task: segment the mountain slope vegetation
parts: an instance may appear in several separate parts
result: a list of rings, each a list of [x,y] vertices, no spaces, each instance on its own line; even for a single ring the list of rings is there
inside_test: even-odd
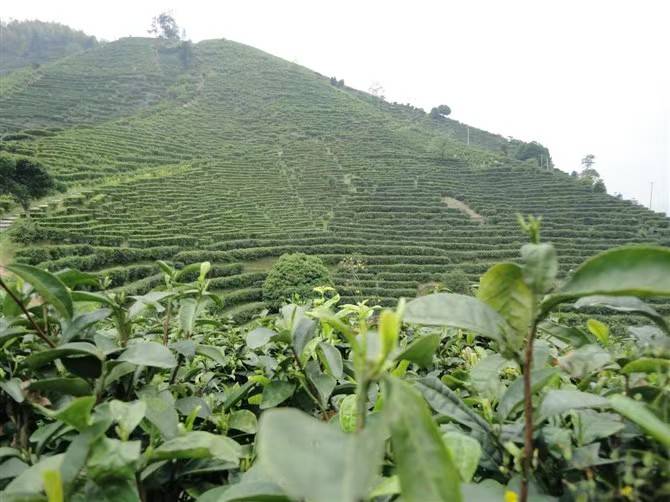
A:
[[[129,37],[35,68],[26,68],[2,77],[0,89],[0,150],[36,159],[72,192],[49,206],[35,211],[14,230],[18,259],[54,270],[71,267],[111,276],[113,285],[131,293],[142,293],[163,281],[156,258],[186,264],[207,260],[214,263],[212,289],[222,292],[230,312],[243,316],[262,307],[261,285],[272,263],[283,253],[297,251],[320,256],[332,271],[336,287],[346,302],[368,298],[383,304],[394,304],[397,298],[416,296],[417,290],[438,287],[448,273],[461,270],[473,280],[493,262],[516,259],[523,237],[518,230],[516,213],[530,213],[544,217],[543,235],[557,245],[563,274],[588,257],[619,243],[670,243],[668,218],[594,190],[557,169],[541,167],[536,159],[520,161],[515,154],[523,143],[473,128],[444,117],[434,118],[412,106],[395,104],[337,84],[325,76],[227,39],[193,43]],[[355,257],[354,270],[344,259]]]

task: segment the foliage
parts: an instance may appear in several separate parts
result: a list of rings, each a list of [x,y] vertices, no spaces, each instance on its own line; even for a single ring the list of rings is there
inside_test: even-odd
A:
[[[456,268],[442,275],[442,281],[449,292],[463,294],[471,294],[471,285],[470,280],[466,273],[460,268]]]
[[[180,40],[180,29],[172,15],[167,12],[163,12],[156,16],[152,19],[151,28],[147,31],[151,34],[154,34],[160,38],[168,40]]]
[[[443,104],[436,107],[432,108],[429,114],[431,118],[436,119],[447,117],[451,114],[451,108],[448,106]]]
[[[25,66],[42,64],[97,46],[96,38],[58,23],[33,20],[27,21],[14,21],[0,23],[0,74]]]
[[[332,288],[318,288],[312,302],[284,305],[276,315],[263,316],[241,329],[214,313],[219,298],[209,291],[211,266],[206,262],[178,269],[166,261],[157,262],[163,284],[143,296],[112,292],[94,275],[69,269],[53,273],[25,264],[10,264],[3,273],[0,370],[2,374],[1,483],[9,500],[83,500],[94,496],[102,500],[344,500],[555,500],[656,500],[670,495],[668,444],[670,346],[667,321],[642,299],[670,295],[670,250],[639,246],[613,249],[584,262],[566,281],[556,279],[556,253],[550,244],[540,242],[538,219],[523,224],[534,236],[521,250],[521,264],[494,264],[481,278],[477,298],[450,293],[423,296],[389,311],[367,302],[346,305]],[[561,326],[558,306],[575,302],[578,309],[602,308],[640,314],[653,323],[618,334],[592,319],[580,326]]]
[[[306,299],[312,297],[314,287],[332,285],[329,271],[318,257],[307,255],[303,253],[283,254],[273,266],[263,284],[263,298],[270,307],[277,309],[284,303],[296,297]]]
[[[51,176],[42,165],[30,159],[21,157],[15,157],[0,153],[0,193],[9,194],[13,196],[22,206],[27,211],[29,208],[31,199],[39,198],[46,195],[56,186]]]

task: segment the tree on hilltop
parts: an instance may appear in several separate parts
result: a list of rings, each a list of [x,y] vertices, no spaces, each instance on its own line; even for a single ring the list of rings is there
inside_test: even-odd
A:
[[[151,28],[147,31],[151,34],[154,34],[163,39],[170,40],[180,40],[180,29],[173,16],[167,12],[163,12],[152,19]]]
[[[595,163],[595,156],[592,154],[587,154],[581,161],[582,169],[578,176],[581,182],[592,189],[595,192],[606,193],[606,186],[599,173],[593,166]]]
[[[430,114],[430,118],[437,119],[449,116],[451,113],[451,108],[447,105],[442,104],[438,106],[431,109]]]

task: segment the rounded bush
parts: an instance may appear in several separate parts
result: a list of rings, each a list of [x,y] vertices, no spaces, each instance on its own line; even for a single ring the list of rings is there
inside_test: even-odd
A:
[[[284,303],[291,300],[296,295],[302,298],[309,298],[314,295],[313,287],[329,285],[333,286],[329,271],[323,263],[320,258],[302,253],[282,254],[268,274],[262,288],[263,299],[270,308],[277,309]]]

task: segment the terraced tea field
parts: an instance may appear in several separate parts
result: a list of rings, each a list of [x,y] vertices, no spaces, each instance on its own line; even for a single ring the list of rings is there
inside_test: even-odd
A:
[[[410,107],[390,104],[358,91],[331,85],[328,78],[246,46],[226,41],[207,41],[194,45],[189,55],[151,39],[123,39],[36,69],[20,70],[0,79],[0,149],[37,158],[63,183],[78,192],[35,212],[30,223],[18,223],[19,259],[55,270],[71,266],[109,276],[113,286],[135,294],[146,291],[163,281],[154,260],[163,259],[185,264],[206,260],[212,261],[212,288],[222,293],[229,312],[242,319],[263,307],[260,287],[273,261],[282,253],[299,251],[320,256],[332,269],[335,281],[346,302],[368,297],[385,305],[417,294],[417,289],[440,281],[445,272],[460,268],[474,281],[493,262],[515,259],[524,240],[516,221],[516,212],[543,216],[543,238],[556,244],[564,274],[587,257],[610,247],[627,243],[670,244],[670,220],[644,208],[589,189],[565,173],[520,162],[505,156],[507,139],[470,127],[470,145],[465,145],[466,125],[447,119],[436,120]],[[353,274],[339,263],[353,255],[362,266]],[[660,312],[670,313],[668,306],[659,305]]]

